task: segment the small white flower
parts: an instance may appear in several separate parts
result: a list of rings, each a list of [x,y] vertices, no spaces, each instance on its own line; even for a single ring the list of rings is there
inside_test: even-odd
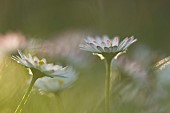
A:
[[[133,36],[129,38],[128,37],[123,40],[124,41],[119,42],[119,37],[115,37],[111,40],[108,36],[103,36],[102,38],[100,37],[94,37],[96,38],[91,37],[87,37],[85,40],[85,44],[81,44],[80,47],[80,49],[87,51],[89,51],[95,53],[118,53],[124,51],[133,43],[137,41],[137,39],[133,39],[135,38]]]
[[[37,71],[39,71],[38,74],[39,74],[40,71],[41,73],[41,75],[37,75],[35,75],[40,77],[38,78],[46,76],[53,77],[65,77],[63,76],[69,69],[69,67],[64,67],[57,65],[51,64],[47,64],[47,62],[45,58],[44,58],[40,60],[35,56],[33,58],[30,53],[29,55],[28,53],[28,57],[23,54],[22,53],[19,49],[18,52],[20,56],[12,56],[12,59],[16,61],[26,67],[31,69],[31,70],[33,74],[37,74]]]
[[[64,73],[65,78],[57,77],[52,78],[48,77],[44,77],[37,80],[35,84],[35,87],[39,89],[41,91],[50,92],[54,92],[54,93],[68,87],[74,82],[77,80],[77,73],[71,68],[69,68],[65,74]]]

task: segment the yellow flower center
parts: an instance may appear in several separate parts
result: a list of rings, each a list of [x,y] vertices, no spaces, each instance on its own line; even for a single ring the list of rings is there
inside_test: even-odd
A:
[[[112,42],[110,42],[110,47],[112,47]]]
[[[41,59],[39,62],[39,66],[43,66],[41,65],[45,64]]]

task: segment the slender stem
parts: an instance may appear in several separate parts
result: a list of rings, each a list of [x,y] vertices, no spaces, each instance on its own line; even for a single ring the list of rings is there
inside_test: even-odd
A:
[[[37,79],[37,78],[33,76],[32,81],[31,79],[31,83],[27,91],[24,95],[21,101],[17,107],[14,113],[21,113],[22,110],[27,101],[30,94],[33,86],[34,84]]]
[[[97,102],[99,103],[95,104],[94,109],[93,107],[92,113],[96,113],[97,110],[101,103],[104,101],[105,97],[103,97]]]
[[[59,113],[63,113],[64,111],[64,106],[62,100],[60,96],[60,93],[59,95],[57,91],[55,94],[55,98],[56,96],[58,106],[56,107],[58,107],[58,111]]]
[[[106,75],[105,84],[105,89],[106,87],[105,92],[105,113],[110,113],[110,73],[111,63],[112,59],[107,58],[109,59],[107,59],[105,56],[106,71]]]

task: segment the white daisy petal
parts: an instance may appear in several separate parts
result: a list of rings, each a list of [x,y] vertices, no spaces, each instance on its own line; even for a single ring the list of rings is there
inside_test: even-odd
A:
[[[38,64],[39,60],[38,57],[35,56],[34,58],[34,62],[37,62]]]
[[[29,57],[30,62],[33,62],[33,58],[32,58],[31,54],[28,54],[28,59]]]
[[[95,51],[100,52],[97,48],[93,43],[90,43],[90,45],[93,49]]]
[[[21,51],[19,49],[18,52],[21,58],[24,59],[24,57]]]
[[[100,47],[102,45],[100,45],[102,41],[100,37],[98,36],[96,36],[96,40]]]
[[[96,51],[88,44],[84,44],[86,45],[81,44],[80,47],[80,49],[87,51],[94,52]]]
[[[118,47],[118,50],[120,50],[125,46],[129,39],[127,38],[126,38],[122,41],[121,41]]]
[[[104,35],[103,38],[103,42],[105,42],[105,46],[108,47],[110,47],[110,43],[107,42],[111,42],[108,36]]]
[[[97,48],[100,52],[104,52],[105,50],[99,46],[97,46]]]
[[[137,39],[134,39],[133,35],[132,37],[130,37],[125,47],[126,47],[137,41]]]
[[[112,42],[112,46],[118,46],[119,42],[119,37],[114,37],[113,41]]]
[[[45,58],[44,58],[40,61],[43,61],[46,65],[47,62]]]

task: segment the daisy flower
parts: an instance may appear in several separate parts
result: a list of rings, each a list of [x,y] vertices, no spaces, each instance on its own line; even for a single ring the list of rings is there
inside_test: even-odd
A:
[[[51,92],[55,93],[66,88],[67,88],[73,84],[77,79],[77,73],[71,68],[69,68],[69,69],[65,74],[66,77],[65,78],[57,77],[52,78],[50,77],[44,77],[37,80],[35,84],[35,87],[39,89],[40,91]]]
[[[101,59],[105,59],[106,69],[105,92],[105,112],[108,113],[109,113],[110,109],[109,106],[110,108],[110,79],[111,63],[113,58],[117,59],[117,57],[123,53],[125,53],[128,47],[132,44],[138,40],[136,38],[135,40],[133,36],[129,38],[128,37],[123,40],[124,41],[119,42],[119,38],[117,37],[113,37],[115,38],[111,39],[107,36],[103,36],[101,39],[101,37],[97,37],[93,38],[94,37],[86,37],[88,38],[84,39],[84,43],[80,44],[80,49],[91,52],[95,55],[98,55]]]
[[[27,91],[23,97],[20,103],[15,111],[15,113],[20,113],[30,94],[33,86],[37,79],[44,77],[55,77],[62,78],[66,77],[67,73],[70,72],[70,67],[63,67],[58,65],[48,64],[47,63],[45,58],[44,60],[44,58],[40,60],[36,57],[32,57],[31,54],[28,54],[28,57],[23,54],[22,53],[20,50],[18,50],[19,56],[12,56],[12,59],[16,61],[22,65],[30,69],[32,74],[33,74],[33,76],[29,87]]]
[[[105,55],[112,54],[113,56],[113,57],[117,55],[119,53],[127,50],[128,47],[132,44],[138,40],[136,38],[135,40],[133,36],[129,38],[128,37],[123,40],[124,41],[119,42],[119,37],[115,37],[112,39],[111,40],[108,36],[104,36],[101,38],[102,37],[98,37],[92,38],[94,37],[88,37],[84,40],[85,42],[84,44],[80,44],[80,49],[91,52],[99,54],[101,54],[105,57],[107,56]]]
[[[62,98],[60,96],[60,91],[66,88],[67,88],[71,87],[74,82],[76,81],[78,76],[77,75],[77,74],[73,68],[69,68],[65,74],[63,75],[67,76],[65,78],[57,77],[52,78],[50,77],[45,77],[38,79],[35,83],[35,87],[41,92],[49,93],[47,92],[53,93],[55,97],[58,100],[56,100],[58,104],[57,106],[58,112],[62,113],[63,111],[64,113],[64,107],[65,109],[63,102],[62,103]]]
[[[34,76],[38,76],[38,78],[46,76],[53,77],[62,77],[62,75],[70,68],[68,67],[64,67],[57,65],[51,64],[47,64],[47,62],[45,58],[44,58],[40,60],[36,56],[32,57],[31,54],[28,54],[28,57],[23,54],[22,53],[20,50],[18,50],[19,56],[12,56],[12,59],[16,61],[22,65],[28,68],[30,68]],[[36,75],[34,74],[38,73],[38,70],[40,74],[41,73],[40,75]]]

